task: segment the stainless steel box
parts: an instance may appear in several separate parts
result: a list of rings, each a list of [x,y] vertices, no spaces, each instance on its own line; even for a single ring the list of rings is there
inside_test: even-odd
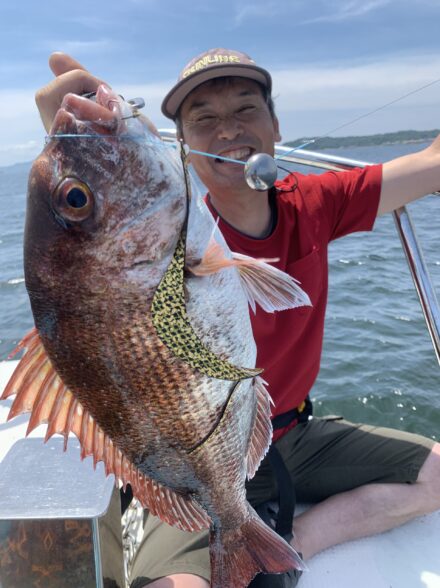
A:
[[[0,588],[125,588],[119,491],[115,489],[113,476],[106,477],[101,463],[94,470],[91,458],[81,461],[79,444],[76,439],[69,439],[67,453],[63,452],[63,438],[53,438],[45,445],[42,439],[24,439],[14,444],[0,465]]]

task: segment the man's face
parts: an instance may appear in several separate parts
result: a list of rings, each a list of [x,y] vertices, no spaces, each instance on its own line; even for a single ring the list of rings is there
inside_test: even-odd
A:
[[[182,104],[181,119],[183,138],[191,149],[240,160],[245,161],[255,153],[267,153],[273,156],[275,141],[280,140],[277,118],[272,118],[258,83],[243,78],[229,78],[223,83],[206,82],[191,92]],[[191,162],[208,190],[213,193],[246,187],[243,165],[199,155],[191,154]]]

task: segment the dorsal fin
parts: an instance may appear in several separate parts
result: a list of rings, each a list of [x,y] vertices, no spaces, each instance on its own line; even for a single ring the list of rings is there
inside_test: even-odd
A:
[[[177,493],[144,475],[114,443],[61,380],[54,368],[35,329],[20,342],[16,350],[27,349],[2,394],[0,400],[16,395],[8,416],[8,420],[20,414],[31,413],[27,434],[41,424],[47,423],[46,442],[55,432],[64,436],[66,449],[69,433],[73,432],[79,439],[81,447],[81,458],[92,456],[95,464],[99,461],[104,461],[106,474],[114,474],[124,485],[131,484],[134,496],[153,514],[158,516],[164,521],[185,531],[199,531],[210,526],[210,519],[206,512],[192,499]]]

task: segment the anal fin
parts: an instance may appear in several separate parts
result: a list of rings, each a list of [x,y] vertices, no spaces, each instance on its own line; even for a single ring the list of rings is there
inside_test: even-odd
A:
[[[131,484],[134,495],[144,507],[167,523],[186,531],[199,531],[210,526],[210,518],[200,505],[187,496],[179,494],[144,475],[114,443],[63,382],[53,366],[35,329],[22,340],[17,349],[28,348],[15,370],[1,396],[0,400],[16,395],[8,416],[8,420],[20,414],[31,413],[27,434],[41,424],[48,424],[45,441],[55,434],[62,434],[65,439],[65,450],[69,434],[74,433],[80,441],[82,458],[92,455],[95,466],[100,460],[104,463],[106,474],[114,474],[124,485]]]

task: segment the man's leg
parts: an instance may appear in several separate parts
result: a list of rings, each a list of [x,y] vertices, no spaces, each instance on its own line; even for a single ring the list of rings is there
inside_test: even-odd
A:
[[[418,516],[440,509],[440,444],[436,443],[432,448],[421,468],[415,483],[371,483],[358,488],[337,494],[321,502],[295,518],[293,526],[294,538],[291,543],[295,549],[301,552],[306,560],[321,551],[333,545],[386,531],[402,524]]]
[[[425,438],[387,429],[355,425],[336,419],[314,419],[309,423],[296,427],[278,442],[277,446],[293,475],[298,501],[320,503],[294,520],[294,547],[307,558],[331,545],[388,529],[426,512],[430,512],[440,508],[440,446]],[[185,538],[177,536],[183,532],[168,527],[152,517],[150,527],[135,560],[132,588],[205,588],[209,587],[209,560],[207,534],[186,534]],[[248,485],[248,498],[253,505],[276,498],[276,487],[272,484],[271,468],[265,459],[256,476]]]
[[[209,588],[210,586],[209,582],[203,578],[199,576],[194,575],[190,574],[177,574],[162,578],[161,578],[149,584],[148,583],[148,588]]]
[[[209,550],[209,530],[194,533],[186,532],[170,526],[162,522],[156,517],[148,515],[145,522],[143,539],[136,553],[131,570],[131,588],[142,588],[146,586],[154,588],[208,588],[210,573]]]

